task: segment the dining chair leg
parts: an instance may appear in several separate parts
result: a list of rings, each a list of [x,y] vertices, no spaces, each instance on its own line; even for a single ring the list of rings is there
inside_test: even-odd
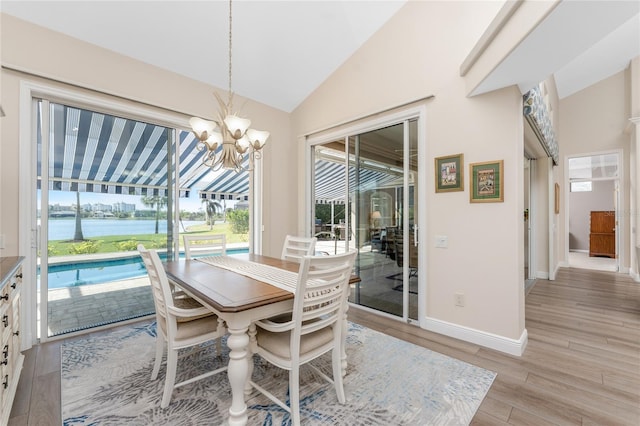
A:
[[[156,380],[158,376],[159,370],[161,363],[164,351],[164,338],[160,335],[156,335],[156,347],[154,367],[153,368],[151,378],[152,380]]]
[[[173,349],[168,349],[167,354],[167,363],[166,368],[165,383],[163,395],[161,403],[161,408],[167,408],[169,404],[173,390],[175,382],[177,365],[177,350]]]
[[[218,324],[217,329],[220,334],[221,335],[225,334],[224,333],[225,324],[223,319],[219,317],[218,320]],[[222,355],[222,339],[221,337],[217,339],[216,346],[217,355]]]
[[[332,359],[333,375],[334,383],[338,400],[340,404],[345,404],[346,401],[343,383],[342,369],[341,364],[341,348],[340,344],[335,344],[332,353]]]
[[[300,406],[299,383],[299,366],[296,366],[290,370],[289,375],[289,388],[290,406],[292,422],[292,425],[296,426],[300,426]]]
[[[257,343],[256,338],[256,326],[253,322],[248,329],[249,343],[247,350],[248,352],[247,358],[248,360],[248,369],[247,380],[245,384],[245,388],[244,392],[246,400],[250,396],[253,390],[253,387],[251,383],[253,373],[255,365],[255,359],[254,354],[256,350]]]
[[[348,362],[346,351],[346,337],[348,334],[348,328],[347,311],[349,307],[345,300],[345,312],[341,323],[342,331],[341,329],[342,335],[340,340],[341,354],[341,376],[345,377],[347,372]]]

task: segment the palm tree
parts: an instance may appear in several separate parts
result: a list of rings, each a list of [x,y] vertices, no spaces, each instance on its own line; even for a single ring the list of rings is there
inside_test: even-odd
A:
[[[153,208],[156,207],[156,217],[155,230],[155,234],[159,234],[159,221],[160,213],[161,209],[167,205],[167,196],[151,195],[153,196],[145,196],[141,198],[141,203],[147,207]]]
[[[210,226],[210,230],[212,230],[215,221],[214,217],[218,210],[222,209],[222,205],[218,201],[206,199],[202,199],[202,203],[205,203],[206,214],[207,218],[207,222]]]
[[[76,191],[76,196],[77,200],[76,204],[75,227],[74,237],[74,241],[83,241],[84,239],[82,229],[81,220],[82,210],[80,206],[80,198],[79,191]]]

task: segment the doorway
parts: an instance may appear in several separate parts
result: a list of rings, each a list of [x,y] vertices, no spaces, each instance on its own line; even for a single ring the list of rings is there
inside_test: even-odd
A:
[[[568,207],[568,263],[570,267],[615,272],[619,271],[620,250],[619,237],[618,207],[620,202],[619,179],[619,152],[571,157],[567,159],[569,182]]]
[[[532,199],[534,198],[532,194],[533,189],[532,182],[533,171],[535,164],[535,160],[528,157],[525,152],[523,177],[524,185],[524,210],[523,214],[524,228],[524,278],[525,296],[532,289],[535,284],[536,278],[534,263],[534,253],[533,224],[532,215],[533,211],[532,206]]]

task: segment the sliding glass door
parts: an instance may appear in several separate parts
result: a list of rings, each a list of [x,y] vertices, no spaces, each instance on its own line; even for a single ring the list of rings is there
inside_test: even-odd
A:
[[[312,145],[313,169],[313,235],[318,236],[317,250],[325,254],[340,253],[350,249],[359,250],[355,269],[361,280],[351,288],[349,302],[405,319],[409,321],[418,319],[419,282],[418,207],[418,118],[404,120],[382,127]]]
[[[37,278],[39,337],[46,338],[151,314],[155,312],[146,272],[137,253],[137,244],[157,249],[165,256],[172,258],[173,197],[171,189],[174,175],[171,152],[174,130],[166,127],[42,100],[36,102],[38,155],[37,164],[38,269]]]

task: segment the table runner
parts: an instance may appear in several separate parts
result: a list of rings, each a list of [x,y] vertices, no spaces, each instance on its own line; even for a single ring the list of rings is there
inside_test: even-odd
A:
[[[208,264],[235,272],[253,279],[264,282],[295,294],[297,283],[298,273],[285,270],[275,267],[228,256],[209,256],[194,259]]]

